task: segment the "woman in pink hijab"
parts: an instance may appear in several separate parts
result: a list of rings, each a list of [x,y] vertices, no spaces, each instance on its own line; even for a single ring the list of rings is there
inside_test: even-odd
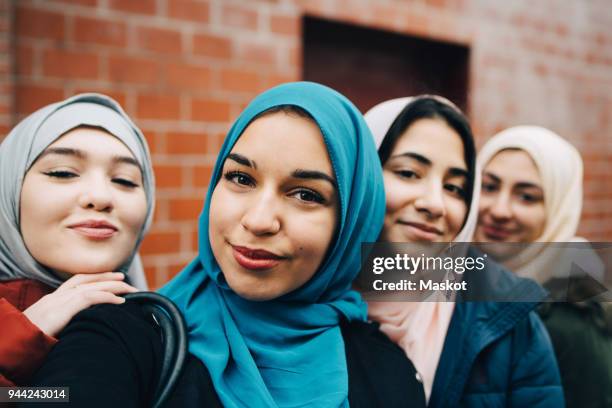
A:
[[[441,292],[433,292],[424,302],[388,301],[384,296],[369,302],[369,318],[380,323],[380,330],[402,348],[409,359],[413,361],[424,386],[429,407],[477,406],[521,406],[558,407],[564,405],[558,370],[550,341],[538,316],[533,310],[539,302],[456,302],[443,297]],[[381,103],[365,114],[366,120],[376,140],[383,169],[387,203],[385,222],[379,241],[413,243],[443,243],[470,242],[476,226],[480,182],[475,159],[476,153],[469,123],[461,111],[449,101],[441,97],[425,95],[414,98],[400,98]],[[487,262],[487,276],[496,276],[491,282],[504,283],[485,288],[492,299],[508,290],[535,294],[539,300],[545,293],[535,282],[514,276],[493,262]],[[470,248],[467,255],[475,257],[480,255]]]

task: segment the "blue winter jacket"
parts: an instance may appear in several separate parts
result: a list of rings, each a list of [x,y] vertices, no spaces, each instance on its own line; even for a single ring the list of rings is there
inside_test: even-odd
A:
[[[477,284],[472,286],[509,299],[515,295],[530,302],[457,301],[434,380],[429,407],[520,407],[557,408],[565,406],[559,371],[551,342],[545,327],[534,309],[546,293],[538,284],[531,280],[520,278],[488,259],[486,279],[479,275]],[[466,274],[468,292],[475,275]],[[472,248],[469,256],[480,256]]]

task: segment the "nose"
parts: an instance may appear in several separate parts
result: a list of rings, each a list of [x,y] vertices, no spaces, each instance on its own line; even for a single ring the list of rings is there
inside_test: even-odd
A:
[[[415,206],[418,211],[426,214],[429,219],[436,219],[445,215],[445,207],[443,195],[443,187],[441,181],[433,180],[429,183],[424,184],[421,194],[415,201]]]
[[[274,235],[280,231],[281,225],[280,209],[279,208],[280,204],[273,191],[262,191],[254,196],[248,207],[245,211],[241,220],[241,225],[248,231],[257,236]]]
[[[498,193],[491,204],[489,211],[491,216],[495,221],[500,222],[506,221],[512,217],[512,211],[510,203],[510,197],[508,192],[501,191],[503,192]]]
[[[114,208],[113,195],[110,184],[110,180],[107,180],[107,177],[103,175],[95,175],[84,180],[81,193],[79,197],[79,204],[82,208],[96,210],[94,211],[109,212]]]

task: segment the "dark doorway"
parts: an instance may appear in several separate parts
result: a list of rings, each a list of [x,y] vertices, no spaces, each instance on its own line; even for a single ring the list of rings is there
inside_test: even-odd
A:
[[[306,16],[303,22],[303,79],[319,82],[338,90],[350,99],[364,112],[379,102],[392,98],[427,93],[439,94],[449,98],[466,112],[467,104],[469,50],[466,46],[414,37]]]

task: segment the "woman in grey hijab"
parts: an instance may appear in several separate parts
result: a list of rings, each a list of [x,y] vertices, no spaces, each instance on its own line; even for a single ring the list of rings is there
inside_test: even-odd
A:
[[[154,204],[154,181],[149,151],[142,133],[114,100],[100,94],[81,94],[47,106],[28,116],[13,129],[0,146],[0,318],[2,329],[0,340],[0,387],[25,383],[57,340],[53,337],[80,311],[94,304],[125,302],[117,295],[137,291],[129,282],[141,289],[146,289],[146,282],[137,251],[146,231],[151,224]]]

